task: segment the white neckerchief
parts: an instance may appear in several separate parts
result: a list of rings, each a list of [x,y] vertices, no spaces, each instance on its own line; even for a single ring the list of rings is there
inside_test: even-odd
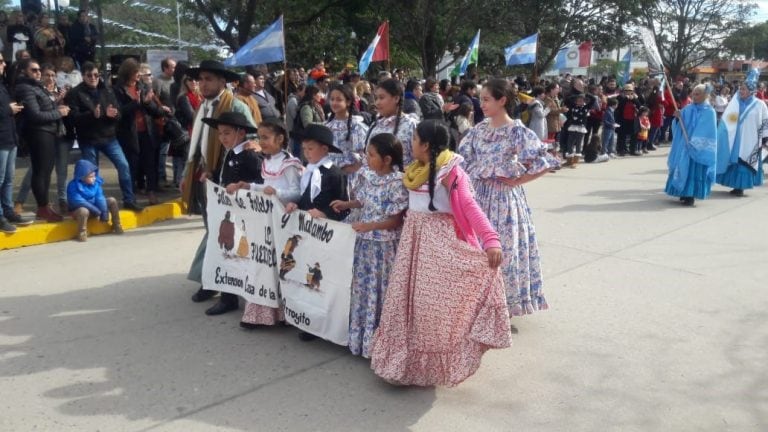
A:
[[[208,163],[205,160],[208,143],[208,138],[210,127],[206,124],[202,122],[202,118],[205,118],[206,115],[210,117],[213,113],[214,107],[219,101],[225,89],[213,99],[205,99],[198,109],[195,118],[193,125],[193,128],[190,140],[190,149],[188,153],[188,161],[193,161],[197,148],[198,141],[200,144],[200,152],[203,162]]]
[[[310,196],[311,200],[314,200],[321,190],[322,174],[318,168],[322,166],[329,169],[333,164],[332,160],[327,155],[316,163],[307,165],[301,179],[301,183],[300,183],[302,194],[311,183]]]

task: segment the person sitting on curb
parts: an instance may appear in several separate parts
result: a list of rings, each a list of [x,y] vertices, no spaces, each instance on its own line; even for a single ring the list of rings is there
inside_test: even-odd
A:
[[[98,174],[98,168],[92,163],[82,158],[75,164],[74,179],[67,185],[67,193],[68,209],[78,224],[78,233],[77,240],[82,242],[87,241],[87,221],[90,216],[98,216],[101,222],[108,222],[110,213],[112,217],[112,231],[117,234],[122,234],[123,230],[120,220],[118,205],[116,199],[112,197],[105,197],[102,188],[103,180]]]

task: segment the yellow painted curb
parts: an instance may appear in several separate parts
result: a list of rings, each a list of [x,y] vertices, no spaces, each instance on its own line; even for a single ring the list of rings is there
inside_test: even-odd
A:
[[[74,239],[77,235],[77,225],[75,221],[68,217],[61,223],[47,223],[43,222],[17,228],[16,232],[12,234],[0,233],[0,250],[50,243]],[[143,211],[138,213],[126,210],[120,210],[120,216],[121,224],[126,231],[158,222],[182,216],[181,200],[176,200],[146,207]],[[88,230],[89,236],[103,234],[111,232],[111,227],[110,223],[104,223],[95,218],[90,218],[88,224]]]

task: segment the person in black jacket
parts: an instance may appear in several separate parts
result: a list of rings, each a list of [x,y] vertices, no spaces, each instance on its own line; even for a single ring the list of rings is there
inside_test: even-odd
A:
[[[141,189],[146,187],[150,205],[158,202],[154,192],[159,192],[159,175],[158,168],[160,151],[153,118],[163,117],[164,113],[154,101],[156,97],[152,89],[139,80],[139,64],[133,59],[128,59],[123,61],[118,70],[118,83],[112,88],[117,99],[120,115],[117,125],[117,137],[128,161],[134,185]]]
[[[333,133],[329,128],[321,124],[309,124],[302,133],[302,146],[304,155],[308,163],[301,180],[302,195],[298,204],[290,203],[286,204],[286,211],[290,213],[296,209],[305,210],[314,218],[327,218],[332,220],[341,221],[349,214],[349,209],[338,213],[329,205],[336,200],[348,200],[346,177],[340,168],[334,165],[328,156],[329,152],[338,153],[343,152],[334,145]]]
[[[217,118],[208,117],[201,119],[203,123],[217,129],[219,140],[226,151],[219,169],[213,173],[211,180],[215,183],[226,188],[229,193],[234,193],[239,187],[239,182],[253,183],[260,184],[264,182],[261,172],[262,159],[256,151],[247,149],[248,141],[246,134],[256,132],[256,128],[250,125],[244,114],[237,112],[224,112]],[[205,311],[207,315],[218,315],[238,309],[239,304],[237,295],[229,293],[221,293],[219,301],[213,306]]]
[[[14,116],[22,110],[22,106],[12,100],[5,86],[0,81],[0,232],[13,233],[16,229],[13,224],[27,224],[29,223],[14,212],[12,195],[18,142],[17,140]],[[0,53],[0,76],[4,72],[6,64]]]
[[[78,12],[78,20],[69,28],[68,40],[71,45],[71,52],[72,56],[78,64],[82,66],[87,61],[93,62],[95,57],[95,49],[98,37],[98,32],[95,26],[91,23],[87,11],[83,10]]]
[[[119,104],[111,88],[105,85],[101,79],[98,69],[94,63],[85,62],[81,69],[84,81],[69,92],[66,99],[71,109],[70,117],[73,121],[76,135],[83,159],[95,164],[97,163],[97,153],[101,152],[110,160],[117,170],[119,183],[123,196],[124,208],[139,212],[144,209],[136,203],[129,164],[116,137],[116,128],[120,117]]]
[[[31,188],[37,202],[37,218],[46,220],[50,222],[57,222],[62,220],[62,216],[53,210],[49,205],[48,193],[51,179],[51,174],[55,164],[57,138],[64,134],[63,118],[69,114],[71,108],[62,104],[57,106],[54,102],[55,97],[47,92],[41,82],[41,68],[36,60],[25,60],[19,63],[20,75],[16,82],[15,93],[17,101],[23,105],[21,133],[29,146],[32,173]]]

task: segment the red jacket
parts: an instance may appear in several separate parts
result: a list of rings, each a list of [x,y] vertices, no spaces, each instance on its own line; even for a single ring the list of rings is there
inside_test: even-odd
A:
[[[676,110],[674,102],[674,98],[668,87],[666,88],[664,101],[662,103],[664,109],[663,115],[667,117],[673,117]]]

